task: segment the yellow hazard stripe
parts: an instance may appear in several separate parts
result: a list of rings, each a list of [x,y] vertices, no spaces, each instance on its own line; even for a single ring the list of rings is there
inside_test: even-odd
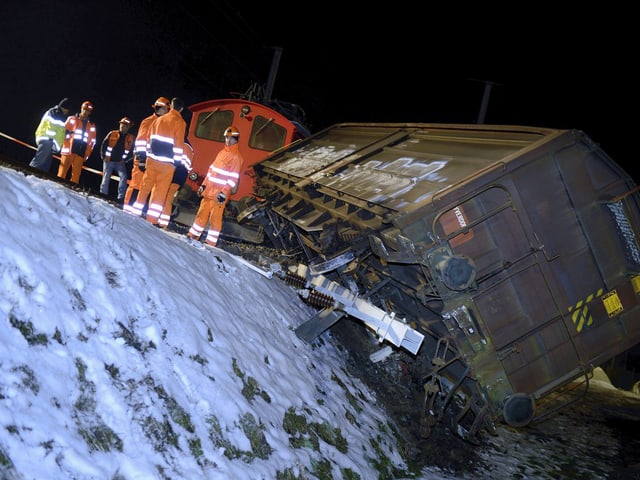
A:
[[[597,292],[589,295],[584,299],[577,302],[575,306],[571,306],[567,309],[572,314],[571,318],[577,332],[581,332],[585,325],[589,326],[593,324],[593,318],[589,312],[587,304],[603,294],[604,290],[600,288]]]

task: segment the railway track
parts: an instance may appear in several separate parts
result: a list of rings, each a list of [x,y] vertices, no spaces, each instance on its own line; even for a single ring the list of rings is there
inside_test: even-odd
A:
[[[18,171],[60,184],[72,190],[108,203],[117,208],[122,208],[114,197],[106,197],[99,192],[99,182],[94,177],[89,180],[81,178],[81,184],[75,184],[60,178],[53,174],[41,171],[0,152],[0,165]],[[267,266],[269,262],[284,261],[288,263],[296,259],[289,256],[284,256],[275,249],[259,245],[245,244],[223,237],[219,243],[220,248],[234,255],[242,257],[249,261],[261,266]],[[168,229],[174,233],[186,236],[190,225],[171,221]],[[82,167],[87,173],[101,178],[103,172],[87,167]],[[112,180],[117,181],[118,177],[113,176]]]

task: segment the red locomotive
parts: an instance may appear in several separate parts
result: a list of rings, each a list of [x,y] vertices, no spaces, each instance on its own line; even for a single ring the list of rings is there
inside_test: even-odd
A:
[[[253,195],[255,179],[254,165],[275,152],[309,135],[305,126],[296,117],[294,106],[286,104],[289,112],[294,111],[294,114],[286,115],[277,110],[280,104],[276,104],[273,109],[267,102],[261,103],[241,98],[229,98],[201,102],[190,106],[192,116],[188,129],[188,140],[194,150],[194,158],[192,164],[192,170],[186,183],[177,196],[174,202],[174,212],[172,219],[179,224],[191,225],[200,200],[195,194],[202,182],[212,161],[224,146],[223,132],[230,125],[236,126],[240,132],[240,150],[245,160],[237,191],[231,197],[231,205]]]

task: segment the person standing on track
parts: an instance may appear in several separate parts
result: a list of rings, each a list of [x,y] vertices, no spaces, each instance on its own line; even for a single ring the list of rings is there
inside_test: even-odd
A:
[[[174,164],[180,161],[184,153],[184,143],[186,131],[186,123],[181,114],[185,104],[181,98],[173,97],[171,104],[171,108],[168,113],[155,119],[151,125],[149,132],[149,150],[147,154],[146,169],[137,198],[132,206],[130,213],[141,216],[148,198],[149,204],[145,219],[154,225],[161,227],[169,226],[169,219],[163,212],[168,190],[173,178],[175,168]]]
[[[29,164],[29,166],[40,170],[47,173],[51,170],[53,155],[59,153],[65,138],[65,122],[71,110],[71,103],[69,99],[65,97],[56,105],[47,110],[42,117],[40,122],[35,132],[35,137],[37,148],[35,155]]]
[[[117,195],[117,200],[119,204],[123,203],[125,194],[127,187],[127,162],[131,161],[133,150],[134,137],[129,131],[133,124],[132,120],[128,117],[123,117],[119,122],[118,129],[111,130],[102,141],[100,151],[101,157],[103,161],[103,175],[100,187],[100,193],[105,196],[108,196],[111,176],[115,171],[119,177]]]
[[[141,121],[135,141],[135,152],[130,182],[125,193],[123,210],[129,213],[133,213],[133,204],[137,198],[146,167],[147,152],[149,147],[149,130],[155,119],[167,113],[170,108],[170,101],[165,97],[159,97],[152,106],[155,112]]]
[[[240,133],[236,127],[230,126],[224,131],[225,146],[218,154],[208,169],[207,175],[198,191],[198,195],[202,197],[200,205],[193,224],[187,234],[189,238],[199,240],[208,222],[209,228],[206,237],[206,244],[216,247],[222,228],[224,210],[231,194],[237,187],[244,160],[239,150],[238,140]]]
[[[61,161],[58,170],[57,176],[65,180],[70,169],[71,171],[71,182],[78,185],[81,176],[83,164],[87,161],[91,154],[96,143],[96,125],[88,118],[94,109],[93,105],[89,100],[82,103],[80,113],[67,118],[65,125],[66,133],[61,152]]]

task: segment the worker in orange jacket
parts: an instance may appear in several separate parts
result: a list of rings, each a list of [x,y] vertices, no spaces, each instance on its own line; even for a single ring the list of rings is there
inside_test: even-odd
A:
[[[61,161],[58,170],[57,176],[63,179],[67,179],[67,174],[71,168],[71,176],[70,181],[78,185],[80,178],[83,164],[88,160],[96,143],[96,129],[95,124],[88,118],[94,109],[93,105],[89,100],[82,103],[80,113],[68,117],[65,123],[65,128],[66,132],[61,151]]]
[[[159,222],[159,226],[164,229],[168,229],[168,224],[170,220],[173,208],[173,201],[180,188],[185,184],[191,169],[194,153],[193,148],[188,141],[185,141],[184,146],[184,153],[182,159],[174,165],[175,169],[171,184],[168,190],[164,205],[164,209]]]
[[[132,206],[137,197],[138,192],[141,186],[144,173],[146,169],[146,160],[150,142],[149,135],[149,131],[155,119],[167,113],[171,109],[170,101],[165,97],[159,97],[152,106],[155,112],[141,121],[134,144],[134,148],[135,152],[131,176],[124,198],[123,210],[129,213],[134,213]]]
[[[184,142],[186,131],[186,123],[180,113],[184,107],[183,100],[175,96],[171,103],[171,108],[168,113],[155,119],[152,124],[149,131],[149,150],[147,154],[146,169],[138,195],[130,212],[141,217],[148,198],[149,204],[146,214],[147,221],[158,226],[168,225],[169,219],[163,216],[164,205],[169,187],[172,181],[175,168],[174,163],[180,161],[184,153]]]
[[[238,143],[239,133],[236,127],[230,126],[224,131],[225,146],[218,154],[208,169],[207,175],[198,191],[198,195],[202,197],[197,214],[187,236],[194,239],[199,240],[209,222],[209,229],[206,236],[206,244],[216,247],[222,228],[224,210],[231,194],[237,187],[244,160],[240,152]]]

